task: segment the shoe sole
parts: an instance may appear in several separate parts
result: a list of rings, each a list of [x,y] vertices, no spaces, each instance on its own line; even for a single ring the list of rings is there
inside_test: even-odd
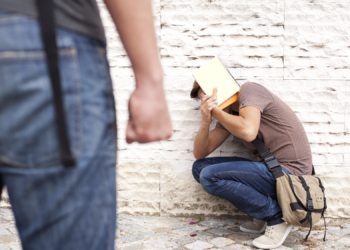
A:
[[[287,237],[294,226],[293,225],[289,225],[285,233],[283,238],[282,239],[278,244],[272,245],[266,245],[258,243],[257,243],[253,241],[253,245],[257,247],[258,248],[265,249],[269,249],[276,248],[282,245]]]
[[[247,229],[241,226],[240,225],[240,230],[243,232],[250,233],[259,234],[263,233],[266,229],[266,227],[267,223],[265,223],[262,229],[258,231],[257,230],[253,230]]]

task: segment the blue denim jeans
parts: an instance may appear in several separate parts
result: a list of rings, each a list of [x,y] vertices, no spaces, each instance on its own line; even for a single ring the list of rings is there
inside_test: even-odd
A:
[[[267,168],[263,162],[255,162],[239,157],[214,157],[212,158],[207,158],[195,161],[193,165],[192,173],[196,181],[200,183],[205,191],[213,195],[227,200],[243,212],[257,219],[267,221],[267,224],[272,226],[283,222],[281,209],[277,201],[276,190],[276,182],[272,174]],[[282,168],[284,172],[289,173],[288,171]]]
[[[57,28],[57,38],[60,59],[59,63],[62,82],[62,88],[70,145],[77,162],[77,167],[66,168],[60,164],[60,153],[53,104],[53,96],[49,77],[47,73],[46,60],[37,21],[26,16],[0,10],[0,177],[2,184],[7,187],[19,234],[24,250],[49,250],[53,249],[76,250],[99,250],[114,249],[116,221],[116,114],[108,63],[106,57],[105,45],[86,36],[61,28]]]

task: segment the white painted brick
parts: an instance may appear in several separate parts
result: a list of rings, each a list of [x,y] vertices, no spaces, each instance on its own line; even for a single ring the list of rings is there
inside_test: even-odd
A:
[[[308,138],[310,143],[315,144],[319,143],[326,144],[324,143],[333,144],[338,144],[345,143],[343,142],[347,140],[346,139],[343,134],[344,133],[307,133]]]
[[[331,145],[327,143],[328,144],[310,144],[312,152],[318,154],[322,154],[333,153],[335,154],[344,152],[344,143],[336,144],[331,144]]]
[[[198,46],[199,43],[201,47],[202,46],[214,46],[212,45],[218,46],[230,44],[233,45],[239,45],[244,44],[245,46],[249,45],[250,46],[283,46],[283,36],[271,37],[266,35],[264,36],[244,36],[240,35],[236,36],[207,36],[199,37],[191,35],[184,35],[180,36],[175,34],[170,34],[168,35],[162,35],[162,46],[170,46],[168,45],[177,46],[181,46],[184,44],[194,46]]]
[[[346,153],[344,155],[344,164],[350,164],[350,154]],[[349,150],[345,151],[348,152],[349,152]]]
[[[118,200],[118,213],[122,213],[134,215],[155,216],[160,216],[160,202],[148,201],[147,202],[141,201],[126,201]]]
[[[197,0],[176,0],[176,3],[179,4],[192,4],[197,6],[198,5],[205,3],[207,3],[207,1]],[[210,4],[211,3],[219,3],[223,4],[227,3],[231,4],[236,3],[242,3],[242,1],[238,0],[211,0]],[[282,3],[285,1],[281,0],[252,0],[248,2],[251,3]],[[173,0],[162,0],[161,3],[162,6],[168,5],[170,4],[174,4],[175,1]],[[345,0],[344,0],[342,1],[347,1]]]
[[[285,12],[287,15],[291,13],[304,14],[306,14],[311,15],[309,14],[317,15],[332,14],[336,15],[337,14],[349,14],[350,7],[350,3],[340,3],[336,1],[332,3],[304,3],[306,4],[300,3],[292,4],[288,3],[285,9]]]
[[[350,58],[348,57],[287,57],[284,61],[284,65],[288,67],[312,67],[316,68],[321,67],[341,67],[350,63]]]
[[[311,112],[305,112],[301,113],[297,113],[297,115],[298,117],[301,122],[325,122],[340,123],[344,124],[344,114],[342,113],[329,113],[325,112],[321,113]]]
[[[276,57],[272,58],[270,57],[266,58],[241,56],[230,57],[220,56],[220,57],[225,63],[228,68],[236,68],[255,67],[259,67],[263,68],[270,67],[278,67],[283,68],[283,62],[282,57]],[[201,58],[202,57],[184,56],[168,56],[164,58],[163,57],[162,62],[165,67],[181,67],[179,66],[188,67],[197,67],[202,65],[209,61],[207,57]]]
[[[135,191],[128,191],[133,189],[126,190],[124,191],[118,190],[118,201],[130,202],[137,201],[146,202],[150,201],[159,202],[161,201],[160,193],[154,193],[156,192],[152,190],[146,191],[141,191],[141,186],[140,189],[137,190],[134,188]],[[159,185],[158,188],[159,190]]]
[[[284,39],[285,45],[294,46],[303,46],[307,45],[322,46],[338,46],[339,48],[347,46],[350,40],[350,36],[346,36],[342,35],[337,36],[319,35],[315,34],[311,36],[295,36],[291,33],[290,35],[286,34]]]
[[[327,3],[349,3],[349,1],[347,0],[285,0],[285,3],[322,3],[320,4]]]
[[[316,78],[325,79],[347,79],[350,73],[350,69],[344,68],[338,69],[340,68],[321,68],[317,69],[313,68],[309,68],[289,67],[291,68],[285,69],[285,77],[288,79],[297,79],[301,78],[308,79],[318,79]]]
[[[227,55],[227,51],[229,51],[233,54],[237,56],[254,56],[258,57],[273,56],[271,57],[283,56],[283,50],[282,46],[272,46],[274,47],[266,46],[247,46],[243,45],[239,46],[237,45],[235,46],[230,44],[219,46],[207,45],[209,46],[186,46],[185,44],[182,46],[174,46],[170,45],[161,47],[161,55],[165,56],[174,55],[184,55],[195,58],[198,57],[210,57],[214,55],[218,55],[222,57],[222,56]]]
[[[304,128],[306,132],[311,132],[328,133],[343,133],[344,129],[344,124],[334,123],[326,122],[328,123],[303,123]]]
[[[318,112],[321,110],[326,111],[324,112],[343,111],[344,113],[345,107],[345,103],[343,102],[330,102],[326,100],[324,102],[318,101],[319,102],[309,101],[299,101],[295,100],[293,101],[285,101],[292,109],[293,111],[298,112],[302,112],[306,110],[306,107],[309,112]]]
[[[348,53],[350,50],[347,46],[331,45],[322,45],[317,44],[313,45],[308,45],[290,46],[292,47],[286,46],[284,50],[284,54],[288,60],[295,59],[293,58],[288,58],[291,56],[298,57],[296,56],[302,57],[306,57],[307,61],[309,57],[313,58],[317,58],[315,59],[316,61],[319,57],[321,61],[323,58],[332,57],[336,57],[332,60],[342,59],[346,54],[343,53]],[[344,57],[345,64],[347,59],[345,58]],[[311,63],[310,66],[314,66]],[[336,58],[339,57],[341,58]]]
[[[350,20],[349,7],[350,9],[350,3],[343,3],[326,1],[323,3],[307,3],[307,1],[300,1],[296,3],[286,3],[285,8],[285,26],[286,43],[284,47],[285,59],[285,70],[284,74],[285,78],[304,79],[346,79],[350,72],[347,67],[348,63],[346,55],[350,54],[347,41],[349,38],[348,20]]]
[[[243,78],[247,79],[249,77],[260,77],[273,78],[282,78],[283,76],[283,68],[263,68],[256,67],[252,68],[228,68],[228,69],[232,74],[238,78]],[[176,77],[180,76],[180,77],[192,75],[192,73],[198,68],[194,67],[193,68],[171,67],[166,67],[168,68],[164,68],[165,75],[168,77]]]
[[[319,154],[313,153],[312,155],[313,163],[316,164],[331,164],[331,166],[333,166],[339,164],[343,164],[344,162],[344,156],[343,152],[339,152],[338,154]]]

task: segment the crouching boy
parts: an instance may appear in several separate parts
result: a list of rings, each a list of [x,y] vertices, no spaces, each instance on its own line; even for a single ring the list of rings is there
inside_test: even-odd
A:
[[[282,212],[276,198],[276,182],[274,176],[267,168],[262,161],[256,162],[232,155],[232,157],[219,157],[205,158],[217,148],[232,134],[241,140],[244,145],[254,153],[258,153],[251,143],[258,135],[270,151],[278,160],[284,172],[295,175],[310,175],[312,171],[312,158],[310,146],[304,129],[301,123],[289,106],[263,86],[252,82],[248,82],[242,85],[237,101],[223,110],[217,108],[216,88],[212,96],[205,95],[201,88],[195,83],[191,93],[191,97],[201,100],[202,122],[194,141],[193,154],[196,159],[192,170],[195,180],[202,185],[203,189],[210,194],[227,200],[243,212],[253,217],[253,221],[240,225],[240,231],[254,233],[265,233],[253,241],[254,246],[265,249],[276,248],[283,244],[293,226],[284,222]],[[212,116],[218,120],[215,129],[209,132],[209,126],[212,121]]]

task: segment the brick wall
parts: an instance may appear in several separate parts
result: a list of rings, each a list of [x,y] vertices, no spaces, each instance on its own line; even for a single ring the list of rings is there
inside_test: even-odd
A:
[[[232,74],[242,83],[249,80],[263,84],[276,94],[292,108],[303,123],[311,145],[316,172],[323,176],[326,184],[329,206],[327,217],[336,220],[350,218],[350,182],[348,177],[350,173],[350,66],[350,2],[346,0],[255,0],[248,1],[226,0],[155,0],[154,5],[155,23],[161,58],[165,74],[165,87],[175,135],[170,140],[146,145],[134,144],[128,146],[125,142],[125,129],[128,116],[127,100],[134,87],[134,81],[128,58],[119,41],[115,29],[103,4],[99,3],[108,39],[108,50],[117,101],[118,117],[118,208],[120,213],[143,214],[170,216],[202,214],[209,215],[242,214],[228,202],[205,193],[192,177],[191,168],[194,158],[192,154],[193,140],[200,125],[201,115],[198,109],[199,103],[190,99],[189,94],[193,80],[191,72],[217,54],[224,60]],[[250,154],[235,137],[231,137],[211,155],[216,156],[240,156],[252,158]]]

